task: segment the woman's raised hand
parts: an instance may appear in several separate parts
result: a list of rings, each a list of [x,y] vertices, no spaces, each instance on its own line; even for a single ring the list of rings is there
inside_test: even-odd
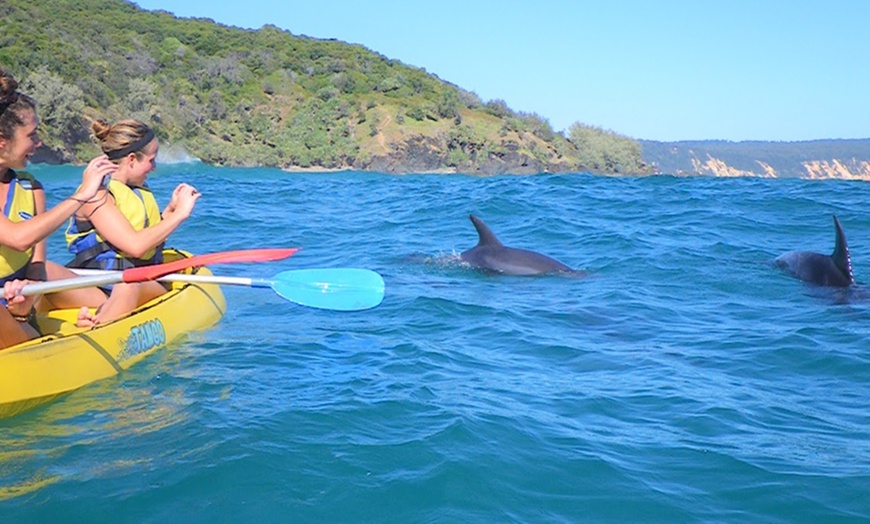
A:
[[[194,187],[186,183],[182,183],[175,188],[169,203],[164,211],[164,219],[170,215],[177,214],[183,220],[189,217],[197,201],[201,195]]]
[[[107,175],[111,176],[118,169],[117,165],[108,160],[107,156],[101,155],[91,160],[85,168],[82,179],[82,184],[72,198],[80,202],[86,202],[91,200],[95,197],[102,186],[103,178]]]

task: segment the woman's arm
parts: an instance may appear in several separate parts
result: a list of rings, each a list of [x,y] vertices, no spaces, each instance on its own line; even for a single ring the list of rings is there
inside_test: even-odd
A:
[[[77,215],[90,221],[98,232],[100,236],[127,255],[132,257],[139,258],[168,238],[178,227],[185,220],[189,217],[195,202],[201,196],[189,185],[188,189],[180,194],[178,202],[173,212],[165,214],[163,220],[140,231],[136,231],[126,218],[115,205],[114,199],[108,194],[105,204],[86,204]]]
[[[31,280],[42,281],[47,279],[45,264],[46,257],[47,243],[44,238],[36,243],[30,262],[27,269],[26,278]],[[36,217],[37,216],[46,212],[46,204],[45,191],[41,188],[33,190],[33,193]]]
[[[108,161],[105,156],[94,158],[87,166],[83,174],[83,183],[74,195],[62,201],[52,209],[40,213],[28,220],[21,222],[13,222],[0,213],[0,244],[19,251],[25,251],[47,237],[61,226],[69,218],[95,196],[100,187],[104,175],[109,175],[118,169],[116,165]],[[43,194],[43,209],[45,207]]]
[[[74,213],[82,206],[84,201],[80,202],[70,199],[66,199],[50,210],[22,222],[12,222],[6,216],[0,215],[0,244],[18,251],[25,251],[47,237],[56,230]]]

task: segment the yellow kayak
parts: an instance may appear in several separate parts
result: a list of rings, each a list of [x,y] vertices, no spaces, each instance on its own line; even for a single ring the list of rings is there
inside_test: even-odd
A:
[[[152,353],[170,344],[190,332],[208,328],[220,320],[226,309],[226,302],[218,284],[172,282],[170,291],[117,320],[91,328],[79,328],[75,326],[78,310],[54,310],[37,319],[44,336],[0,351],[0,419],[10,417],[95,381],[115,375]],[[165,250],[164,257],[166,262],[189,256],[176,250]],[[210,276],[211,272],[206,267],[196,267],[183,273]]]

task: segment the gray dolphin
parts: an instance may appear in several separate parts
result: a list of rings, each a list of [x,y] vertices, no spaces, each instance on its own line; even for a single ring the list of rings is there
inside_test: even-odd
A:
[[[855,283],[850,255],[845,235],[836,216],[833,217],[836,233],[835,249],[831,255],[802,251],[792,251],[779,256],[774,261],[775,265],[786,270],[794,276],[804,281],[823,286],[840,287],[847,287]]]
[[[556,260],[536,252],[504,246],[483,221],[474,215],[469,216],[479,235],[479,242],[475,247],[461,253],[461,259],[476,268],[508,275],[536,275],[550,273],[583,273],[573,271],[570,267]]]

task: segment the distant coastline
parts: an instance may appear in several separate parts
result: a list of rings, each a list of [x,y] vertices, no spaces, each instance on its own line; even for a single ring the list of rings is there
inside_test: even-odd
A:
[[[723,177],[743,176],[777,178],[870,180],[870,138],[864,139],[835,139],[789,142],[744,141],[738,142],[719,140],[664,142],[641,140],[644,160],[657,172],[686,176],[700,175]]]
[[[562,174],[587,173],[604,176],[644,176],[667,175],[690,177],[695,176],[785,178],[859,180],[870,181],[870,139],[839,139],[792,142],[762,142],[758,141],[732,142],[716,140],[668,142],[642,141],[644,161],[652,168],[644,172],[629,174],[620,174],[582,170],[557,172]],[[315,166],[285,166],[280,169],[288,173],[385,172],[395,174],[432,174],[447,175],[459,173],[486,176],[493,173],[467,172],[451,167],[416,169],[412,167],[426,164],[424,159],[395,157],[392,163],[393,170],[363,169],[348,165],[331,167]],[[170,147],[158,157],[158,163],[200,161],[179,147]],[[35,164],[56,164],[65,162],[47,161],[38,154],[34,158]],[[521,173],[505,172],[496,174],[531,175],[549,172],[527,170]],[[73,160],[73,164],[84,164]]]

